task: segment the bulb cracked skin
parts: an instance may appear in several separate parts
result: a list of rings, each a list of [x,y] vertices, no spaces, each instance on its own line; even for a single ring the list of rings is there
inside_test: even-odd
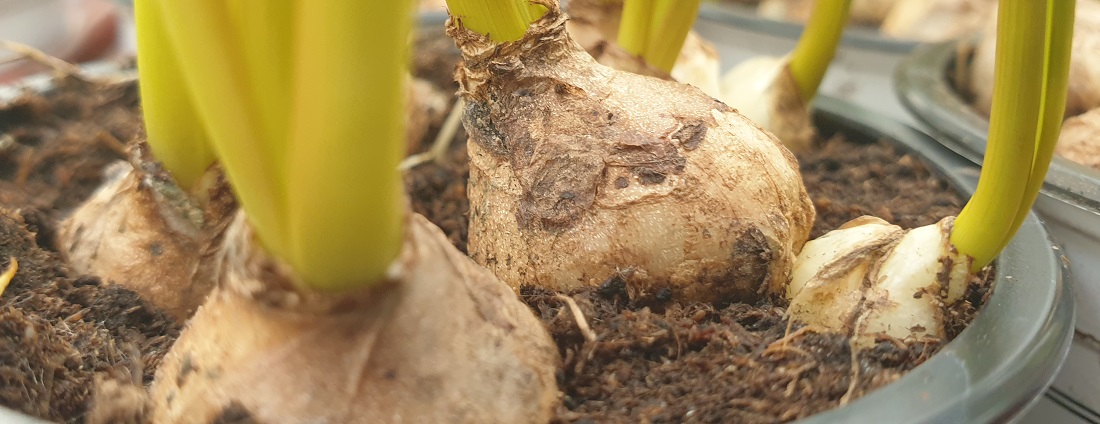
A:
[[[955,250],[949,240],[954,217],[945,218],[935,224],[906,230],[871,216],[862,216],[806,244],[796,261],[787,295],[790,304],[788,312],[792,318],[808,324],[841,332],[852,337],[855,345],[861,348],[871,347],[879,336],[885,335],[898,339],[930,337],[944,339],[946,332],[943,309],[962,299],[970,276],[971,259]]]
[[[147,145],[137,144],[132,161],[115,163],[106,170],[104,183],[83,203],[61,222],[58,234],[58,243],[69,264],[78,272],[99,276],[106,284],[119,284],[132,290],[181,321],[188,319],[213,287],[217,265],[217,251],[224,228],[238,206],[219,170],[211,169],[204,178],[205,185],[201,188],[204,206],[200,208],[194,198],[175,185],[174,180],[149,155]]]
[[[557,5],[548,5],[549,11],[517,42],[496,44],[450,20],[447,30],[463,52],[465,63],[455,73],[467,102],[464,124],[469,134],[470,178],[468,193],[471,202],[469,254],[515,288],[528,283],[560,291],[597,285],[610,276],[626,272],[631,287],[642,290],[670,288],[675,296],[703,301],[735,300],[751,301],[767,294],[782,295],[793,260],[808,236],[815,214],[793,157],[778,140],[729,107],[693,87],[619,71],[598,64],[568,37]]]

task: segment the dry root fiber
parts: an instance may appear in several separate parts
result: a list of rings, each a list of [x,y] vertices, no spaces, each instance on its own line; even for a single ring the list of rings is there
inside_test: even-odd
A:
[[[560,291],[598,284],[610,276],[626,272],[635,289],[671,288],[673,294],[703,301],[754,300],[767,293],[782,293],[793,260],[808,235],[815,214],[792,156],[775,138],[732,109],[694,87],[618,71],[599,65],[565,33],[565,18],[555,5],[518,41],[499,45],[450,21],[448,31],[463,52],[465,63],[456,74],[467,106],[464,118],[470,158],[470,256],[511,285],[533,284]]]
[[[144,146],[138,146],[132,163],[119,162],[109,168],[104,182],[94,194],[62,222],[58,235],[60,248],[76,272],[100,276],[105,282],[122,285],[138,293],[181,321],[190,316],[214,286],[216,247],[220,242],[220,234],[236,207],[231,194],[216,170],[208,173],[207,180],[212,182],[199,203],[206,203],[205,211],[199,208],[194,200],[177,186],[158,164],[150,160]]]
[[[240,215],[227,232],[226,267],[222,283],[198,311],[159,368],[152,390],[155,423],[207,423],[224,414],[249,417],[260,423],[408,422],[416,423],[546,423],[559,397],[554,376],[560,359],[551,339],[534,315],[504,284],[454,249],[439,230],[417,214],[408,220],[406,245],[391,269],[391,280],[360,292],[334,296],[299,290],[287,268],[254,248],[251,232]]]

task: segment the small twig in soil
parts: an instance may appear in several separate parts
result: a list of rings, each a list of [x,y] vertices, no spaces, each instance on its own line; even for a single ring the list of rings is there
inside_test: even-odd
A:
[[[797,386],[797,383],[800,381],[802,373],[806,371],[814,368],[818,366],[818,364],[815,360],[809,363],[792,371],[791,374],[793,375],[791,380],[788,384],[785,393],[785,397],[790,398],[793,394]]]
[[[434,162],[443,157],[446,153],[460,124],[464,109],[464,100],[461,98],[457,98],[452,107],[450,112],[441,127],[428,151],[412,155],[403,160],[397,168],[401,171],[408,171],[417,166],[425,163]]]
[[[844,406],[849,403],[858,384],[860,375],[860,370],[858,362],[859,351],[854,338],[849,338],[849,347],[851,355],[851,374],[849,386],[846,392],[839,400],[839,406]]]
[[[937,343],[937,341],[929,340],[922,340],[923,347],[921,351],[921,355],[913,363],[920,364],[926,361],[929,357],[929,350],[930,352],[929,345],[932,344]]]
[[[0,40],[0,48],[16,53],[16,57],[4,60],[2,63],[12,62],[19,59],[26,59],[44,65],[65,76],[71,76],[87,80],[83,76],[79,67],[63,60],[49,55],[28,45],[16,42],[4,40]]]
[[[791,325],[791,321],[789,319],[786,332],[784,337],[773,342],[765,349],[765,352],[772,351],[773,349],[778,350],[786,350],[790,342],[802,335],[811,332],[818,332],[818,330],[808,325],[801,328],[792,333],[790,331]]]
[[[1,296],[8,286],[18,270],[18,262],[15,257],[10,257],[9,264],[7,270],[0,274],[0,294]]]
[[[772,355],[777,355],[784,352],[793,352],[802,356],[812,357],[813,355],[809,352],[795,346],[792,346],[786,343],[778,344],[775,343],[771,344],[761,353],[761,356]]]
[[[127,149],[124,143],[119,140],[107,131],[100,131],[95,140],[104,145],[117,154],[123,157],[129,156]]]
[[[571,297],[560,294],[556,294],[555,297],[564,302],[568,306],[579,329],[587,342],[592,343],[596,341],[597,337],[596,333],[591,328],[579,307]]]

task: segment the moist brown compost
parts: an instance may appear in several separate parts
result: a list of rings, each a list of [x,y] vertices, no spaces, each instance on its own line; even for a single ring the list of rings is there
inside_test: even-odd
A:
[[[875,347],[853,358],[847,336],[816,332],[784,318],[784,305],[709,304],[681,302],[671,297],[671,290],[636,294],[627,288],[622,277],[613,275],[597,288],[568,293],[595,334],[595,340],[587,340],[561,294],[530,287],[521,290],[521,297],[549,327],[564,361],[558,378],[564,401],[557,411],[556,422],[782,422],[801,418],[842,405],[901,377],[905,372],[924,362],[944,345],[945,340],[880,340]],[[815,238],[851,219],[870,213],[906,228],[930,224],[960,211],[963,199],[917,158],[884,141],[856,142],[838,134],[818,143],[816,148],[799,156],[802,175],[818,213],[813,232]],[[405,177],[414,210],[440,226],[459,249],[465,250],[468,205],[466,195],[468,172],[464,132],[459,131],[444,159],[419,166]],[[972,280],[965,300],[949,310],[948,337],[953,338],[971,321],[988,294],[989,273]],[[427,136],[422,144],[423,150],[434,136]]]
[[[621,276],[610,276],[598,288],[572,293],[550,293],[529,287],[520,295],[549,328],[565,363],[558,376],[563,395],[557,422],[775,422],[795,419],[838,406],[892,381],[933,354],[943,341],[882,340],[875,348],[854,358],[843,336],[812,331],[783,318],[783,305],[682,303],[665,291],[638,293],[628,290]],[[57,221],[99,186],[105,166],[126,156],[126,144],[142,136],[135,85],[103,86],[66,78],[49,97],[26,96],[0,109],[0,270],[16,257],[20,269],[0,300],[0,405],[61,422],[83,422],[98,382],[140,386],[149,382],[160,358],[178,334],[180,326],[129,291],[88,276],[72,275],[53,242]],[[814,236],[868,212],[908,228],[929,223],[958,211],[963,200],[915,158],[883,142],[856,143],[837,136],[799,158],[804,179],[818,212]],[[467,221],[465,133],[460,128],[444,159],[415,168],[405,177],[413,208],[441,227],[457,247],[465,252]],[[963,305],[952,311],[952,337],[969,321],[989,290],[975,280]],[[586,339],[562,295],[571,297],[596,338]],[[229,407],[222,418],[228,422],[247,421],[247,414]],[[424,137],[424,145],[434,138],[435,128]]]
[[[54,242],[58,220],[92,193],[102,180],[104,166],[126,157],[126,144],[140,134],[137,90],[134,84],[106,86],[69,77],[58,81],[57,89],[51,96],[26,95],[0,108],[0,269],[6,269],[12,257],[18,262],[18,269],[9,286],[0,295],[0,405],[58,422],[83,422],[97,384],[107,381],[129,385],[148,385],[161,358],[179,332],[179,325],[130,291],[119,286],[103,284],[96,276],[75,275],[63,261]]]

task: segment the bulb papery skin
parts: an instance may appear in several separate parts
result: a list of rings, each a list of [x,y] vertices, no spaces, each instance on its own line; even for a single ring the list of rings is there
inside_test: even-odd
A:
[[[691,30],[688,34],[683,47],[671,72],[671,76],[675,81],[697,87],[707,94],[713,97],[720,97],[721,91],[719,82],[720,76],[720,62],[718,54],[713,45]]]
[[[788,294],[790,301],[789,312],[792,318],[809,324],[849,334],[860,348],[871,347],[883,335],[898,339],[932,337],[945,338],[944,308],[958,302],[965,292],[970,276],[971,259],[955,250],[949,240],[953,216],[934,224],[904,231],[877,218],[863,217],[806,244],[797,259]]]
[[[776,139],[739,114],[694,87],[614,70],[598,64],[568,37],[552,10],[518,42],[494,46],[452,23],[449,30],[465,54],[466,63],[457,74],[468,106],[464,117],[470,157],[470,255],[516,289],[528,283],[559,291],[597,285],[628,270],[627,284],[642,291],[669,288],[676,297],[706,301],[738,299],[748,301],[771,293],[781,296],[794,258],[807,237],[815,215],[793,156]]]
[[[548,423],[559,396],[555,376],[561,356],[541,323],[508,287],[454,248],[439,229],[417,214],[409,217],[402,252],[390,268],[388,278],[364,288],[339,294],[305,291],[287,265],[263,253],[242,214],[233,222],[226,235],[225,270],[219,285],[196,313],[163,360],[150,391],[155,423],[211,423],[231,404],[247,412],[254,423],[342,423],[383,422],[439,423]]]
[[[854,321],[863,298],[865,280],[872,263],[871,259],[880,255],[883,248],[896,241],[902,234],[901,228],[874,217],[864,216],[848,223],[843,227],[806,243],[795,262],[787,293],[790,303],[788,313],[795,319],[833,329],[849,329]]]
[[[765,129],[771,132],[792,151],[803,151],[809,148],[813,140],[814,132],[807,104],[801,97],[796,84],[789,70],[789,57],[780,57],[758,56],[742,62],[722,76],[720,83],[721,94],[718,98]]]
[[[1096,138],[1100,131],[1100,108],[1094,108],[1088,112],[1066,119],[1061,128],[1059,139],[1055,148],[1056,154],[1079,164],[1088,166],[1094,169],[1100,169],[1100,139]]]
[[[1075,16],[1065,113],[1066,117],[1074,116],[1100,106],[1100,2],[1090,0],[1076,2]],[[974,97],[974,106],[988,116],[991,112],[993,92],[993,79],[996,44],[996,19],[991,19],[983,34],[982,39],[975,49],[969,69],[969,80],[959,86],[969,87]]]
[[[148,157],[147,148],[142,144],[137,146],[132,161],[114,163],[105,171],[105,180],[96,191],[59,224],[57,243],[67,261],[76,273],[99,276],[105,284],[118,284],[132,290],[181,321],[189,318],[215,284],[217,240],[236,207],[236,202],[218,171],[209,171],[200,182],[211,189],[198,192],[195,197],[178,187],[167,173]]]

